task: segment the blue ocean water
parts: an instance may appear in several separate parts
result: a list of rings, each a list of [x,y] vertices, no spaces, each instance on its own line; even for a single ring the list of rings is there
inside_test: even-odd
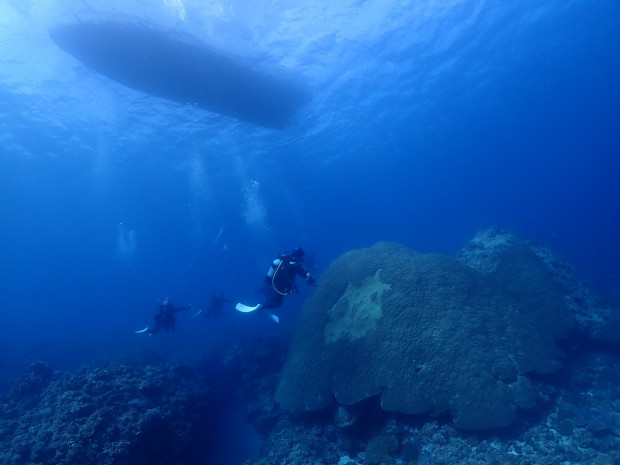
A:
[[[3,0],[0,4],[0,208],[0,294],[3,298],[0,379],[4,379],[43,358],[55,368],[76,367],[98,358],[150,349],[186,356],[251,335],[274,334],[294,328],[296,313],[312,290],[288,298],[280,314],[282,324],[232,311],[209,321],[179,315],[176,332],[146,339],[132,333],[150,322],[158,299],[169,296],[178,305],[206,306],[213,291],[252,304],[271,259],[294,246],[303,245],[315,276],[344,251],[392,239],[419,251],[455,254],[479,229],[497,224],[559,252],[595,288],[610,298],[620,299],[620,160],[620,2],[613,0],[430,1],[356,0],[329,1],[75,0]],[[274,130],[138,92],[89,69],[50,40],[49,30],[58,25],[90,21],[120,21],[145,25],[189,37],[222,53],[293,78],[312,95],[286,129]]]

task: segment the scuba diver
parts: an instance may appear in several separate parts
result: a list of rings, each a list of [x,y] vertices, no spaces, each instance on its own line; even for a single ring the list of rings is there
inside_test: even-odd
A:
[[[251,307],[239,303],[235,306],[238,311],[246,313],[261,309],[265,310],[279,307],[282,305],[285,295],[293,293],[299,294],[299,290],[295,281],[297,275],[305,277],[308,285],[316,287],[317,283],[310,273],[302,267],[301,262],[304,258],[305,254],[301,247],[295,247],[289,254],[282,254],[272,262],[265,278],[264,289],[265,299],[262,304]],[[279,322],[279,318],[271,312],[267,312],[271,319],[277,323]]]
[[[164,298],[158,307],[154,316],[155,325],[151,328],[148,326],[143,329],[135,332],[137,334],[146,333],[150,335],[156,334],[158,332],[162,329],[166,331],[175,331],[175,313],[192,308],[192,304],[184,307],[176,307],[171,304],[169,298]]]
[[[208,317],[213,316],[215,317],[219,315],[224,303],[232,301],[227,298],[221,293],[213,292],[211,296],[211,300],[209,305],[206,310],[201,309],[192,316],[195,317],[202,314],[204,317]]]

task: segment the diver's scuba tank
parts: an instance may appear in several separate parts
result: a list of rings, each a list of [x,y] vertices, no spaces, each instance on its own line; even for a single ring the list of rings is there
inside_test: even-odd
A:
[[[274,260],[271,265],[267,273],[266,279],[271,282],[273,289],[279,294],[286,295],[293,291],[287,287],[283,289],[278,289],[278,286],[276,286],[276,276],[280,270],[281,266],[285,266],[285,261],[287,258],[286,254],[281,254],[279,258]]]
[[[282,260],[278,258],[273,261],[267,273],[267,277],[271,279],[273,279],[273,277],[277,269],[278,269],[282,262]]]

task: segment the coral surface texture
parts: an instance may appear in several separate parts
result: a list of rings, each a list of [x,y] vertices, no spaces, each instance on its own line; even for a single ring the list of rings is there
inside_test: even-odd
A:
[[[199,377],[183,365],[154,366],[139,367],[116,364],[108,364],[73,374],[53,373],[45,363],[35,363],[3,399],[0,415],[0,463],[4,465],[36,464],[41,465],[121,465],[196,464],[207,449],[208,442],[205,421],[208,416],[207,390]]]
[[[288,410],[317,410],[331,405],[335,398],[341,405],[350,405],[372,396],[380,396],[382,409],[407,413],[451,413],[455,426],[466,429],[484,429],[508,426],[513,422],[518,408],[529,409],[536,405],[536,393],[529,378],[532,373],[550,373],[560,369],[563,354],[556,343],[568,336],[574,321],[557,285],[553,282],[543,261],[528,247],[513,247],[501,257],[506,262],[483,272],[454,258],[436,254],[421,254],[396,243],[380,242],[369,248],[351,251],[332,262],[321,278],[321,284],[303,309],[294,339],[276,394],[277,401]]]

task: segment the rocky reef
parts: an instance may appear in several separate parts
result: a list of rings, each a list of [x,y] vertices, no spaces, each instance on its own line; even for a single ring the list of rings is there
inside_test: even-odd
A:
[[[35,464],[52,465],[96,464],[100,465],[151,464],[198,464],[208,449],[209,443],[207,421],[209,414],[208,390],[204,382],[191,367],[178,364],[142,367],[111,363],[83,370],[76,373],[55,373],[44,363],[39,362],[32,365],[7,394],[0,399],[0,463],[7,465]]]
[[[485,429],[509,426],[515,419],[517,408],[528,409],[536,406],[536,393],[530,381],[530,374],[557,372],[564,356],[557,343],[568,336],[574,322],[557,287],[552,281],[542,260],[528,247],[515,247],[504,254],[505,266],[498,266],[486,275],[454,258],[435,254],[420,254],[399,244],[382,242],[369,248],[349,252],[332,262],[321,278],[321,285],[304,307],[275,398],[284,408],[298,411],[326,408],[337,400],[340,405],[350,405],[372,396],[379,396],[384,409],[407,413],[450,413],[457,428]]]
[[[615,337],[618,332],[618,306],[600,298],[581,281],[571,267],[553,252],[501,229],[493,228],[479,232],[458,255],[458,260],[484,277],[488,285],[510,294],[526,309],[528,305],[538,306],[542,318],[533,330],[565,336],[559,340],[565,352],[558,371],[539,374],[523,373],[529,377],[534,408],[522,409],[509,426],[475,431],[456,426],[451,415],[409,414],[386,411],[381,402],[382,388],[376,394],[350,405],[330,401],[321,409],[312,412],[303,408],[282,412],[278,423],[269,436],[261,459],[251,463],[255,465],[297,464],[350,465],[380,464],[437,465],[459,464],[472,465],[525,465],[552,464],[609,465],[620,462],[620,348]],[[347,339],[356,340],[376,331],[385,315],[383,304],[393,287],[386,274],[371,270],[367,276],[341,285],[330,298],[337,303],[348,291],[347,307],[343,308],[333,304],[325,309],[320,333],[324,344],[336,341],[332,316],[341,314],[343,333]],[[561,299],[562,333],[554,333],[554,321],[544,317],[545,303],[549,297],[556,306]],[[358,307],[370,299],[360,324],[354,324]],[[440,351],[438,355],[458,360],[459,355]],[[373,290],[352,292],[353,283]],[[344,354],[352,363],[358,352],[352,350]],[[435,292],[450,296],[441,286],[435,286]],[[514,337],[514,331],[505,331],[502,337]],[[360,268],[358,263],[354,263],[346,272]],[[321,388],[331,389],[335,384],[324,383]],[[395,362],[385,368],[403,367]],[[546,289],[536,297],[538,286]],[[435,317],[441,321],[444,316],[440,311]],[[488,350],[488,344],[483,343],[480,350]],[[304,367],[298,367],[298,373],[306,373]],[[313,379],[308,375],[303,375],[306,382]],[[296,358],[291,354],[286,365]],[[373,349],[381,351],[378,343]],[[304,319],[299,325],[310,323]],[[342,376],[351,376],[350,370]]]
[[[620,343],[620,310],[617,304],[602,298],[595,293],[580,279],[572,266],[552,251],[500,228],[490,228],[479,231],[476,235],[458,254],[458,259],[470,267],[477,270],[486,276],[498,280],[500,285],[510,285],[514,275],[514,258],[516,251],[526,250],[537,257],[544,266],[548,276],[560,293],[576,324],[577,337],[598,341]]]
[[[239,339],[220,352],[205,354],[205,361],[182,364],[155,359],[104,363],[70,373],[53,371],[46,363],[34,363],[0,398],[0,463],[8,465],[94,464],[113,465],[194,465],[210,463],[216,429],[227,420],[226,402],[240,403],[246,421],[264,438],[260,456],[244,465],[556,465],[610,465],[620,463],[620,351],[617,306],[596,296],[555,253],[497,228],[482,231],[455,257],[420,254],[398,244],[385,243],[343,255],[321,276],[319,288],[302,313],[292,346],[285,337]],[[242,440],[233,433],[229,444],[242,448]]]
[[[457,428],[445,417],[433,418],[427,415],[406,415],[383,411],[375,400],[370,399],[349,407],[335,406],[325,409],[320,413],[284,413],[266,441],[262,458],[244,465],[279,465],[284,464],[307,465],[455,465],[614,465],[620,462],[620,358],[618,353],[600,352],[583,354],[568,361],[561,375],[543,381],[534,381],[539,396],[537,409],[521,416],[509,428],[474,432]]]

